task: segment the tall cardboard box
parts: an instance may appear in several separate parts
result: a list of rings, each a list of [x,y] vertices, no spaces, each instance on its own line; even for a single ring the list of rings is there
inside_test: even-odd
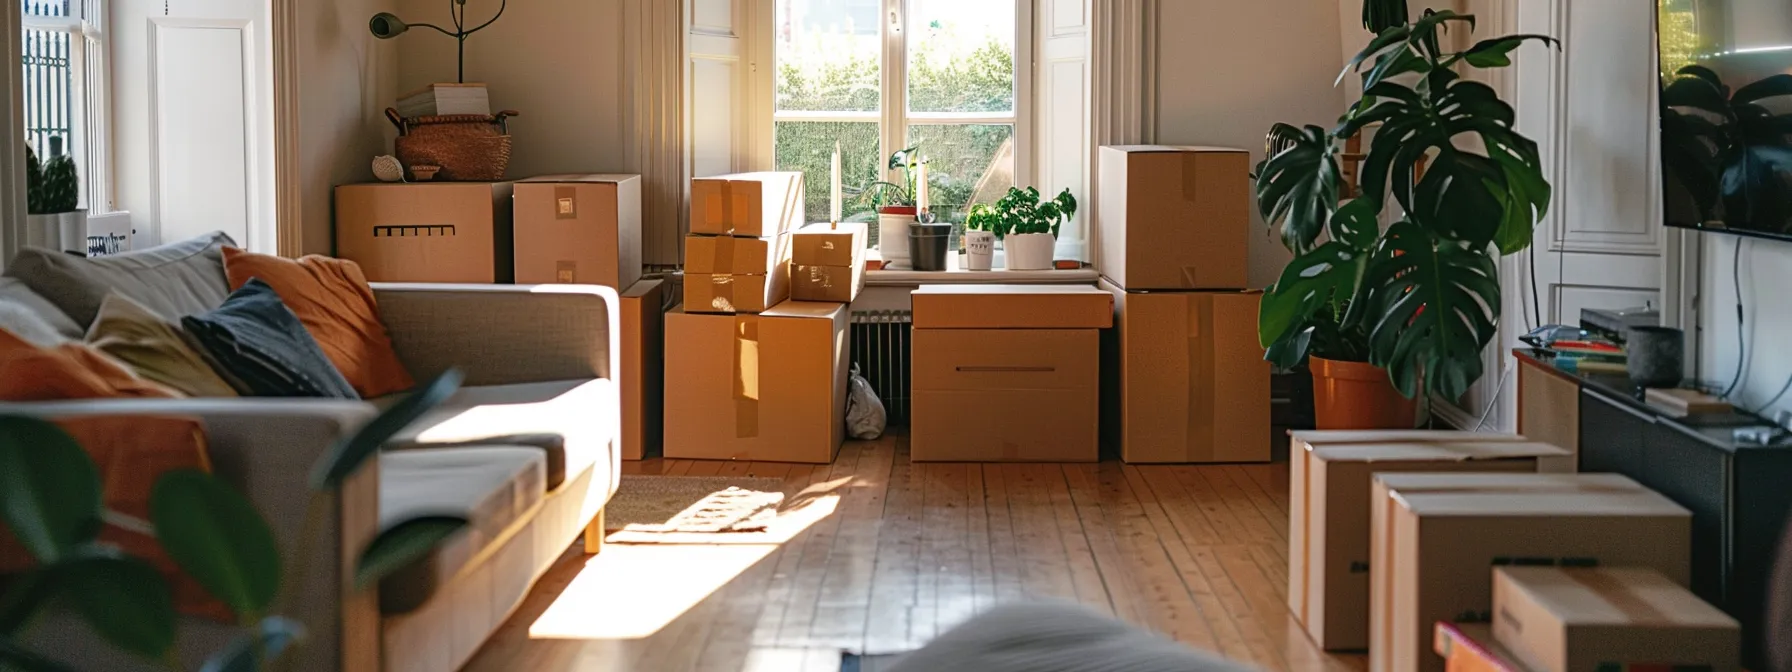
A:
[[[1246,150],[1214,147],[1103,146],[1099,153],[1098,265],[1103,274],[1125,290],[1241,289],[1248,286],[1248,237],[1251,230],[1250,155]]]
[[[844,222],[836,224],[824,223],[812,224],[792,232],[791,281],[791,299],[800,301],[852,302],[863,288],[868,225],[858,222]]]
[[[1571,672],[1606,669],[1612,663],[1628,670],[1640,665],[1658,669],[1697,669],[1712,672],[1734,672],[1740,669],[1741,632],[1737,621],[1657,572],[1646,568],[1495,567],[1493,580],[1494,638],[1528,668],[1537,672]]]
[[[844,413],[849,356],[846,349],[847,305],[829,303],[785,302],[757,315],[694,314],[676,310],[666,315],[666,379],[676,383],[666,386],[664,455],[668,458],[830,463],[844,439]]]
[[[335,190],[335,234],[336,256],[357,262],[371,282],[478,283],[509,283],[514,280],[512,182],[442,183],[379,183],[340,185]]]
[[[1530,472],[1561,470],[1571,455],[1567,450],[1546,444],[1504,440],[1478,441],[1467,431],[1437,442],[1338,442],[1326,440],[1330,432],[1293,432],[1291,446],[1288,601],[1290,609],[1317,645],[1328,651],[1368,649],[1369,635],[1371,546],[1370,541],[1370,498],[1374,474],[1394,472]]]
[[[1105,335],[1111,353],[1103,353],[1109,364],[1103,373],[1108,389],[1103,425],[1109,441],[1119,445],[1124,461],[1134,463],[1267,462],[1271,456],[1271,365],[1265,360],[1256,333],[1260,292],[1128,292],[1104,279],[1098,285],[1114,297],[1115,328]]]
[[[517,181],[514,196],[516,282],[523,283],[569,283],[602,285],[626,291],[642,276],[641,219],[641,179],[638,175],[594,174],[590,175],[553,175]]]
[[[790,297],[790,262],[792,237],[787,234],[761,238],[693,235],[685,238],[685,278],[683,298],[687,312],[730,313],[759,313]]]
[[[1635,566],[1655,569],[1682,586],[1690,579],[1691,513],[1672,501],[1623,476],[1614,474],[1378,473],[1371,500],[1371,558],[1370,671],[1375,672],[1443,672],[1443,661],[1429,654],[1432,626],[1439,621],[1492,619],[1491,567],[1504,564]]]
[[[769,237],[778,235],[801,226],[805,211],[803,173],[794,171],[776,171],[724,175],[692,179],[691,184],[690,233],[752,237]]]
[[[663,436],[663,340],[664,305],[663,282],[657,279],[638,281],[621,295],[620,307],[622,330],[620,347],[622,360],[618,378],[622,406],[621,451],[624,460],[640,460],[659,452]]]
[[[920,288],[911,293],[913,309],[910,448],[913,461],[977,461],[1090,462],[1099,458],[1099,330],[1112,325],[1112,296],[1090,286],[935,285]]]

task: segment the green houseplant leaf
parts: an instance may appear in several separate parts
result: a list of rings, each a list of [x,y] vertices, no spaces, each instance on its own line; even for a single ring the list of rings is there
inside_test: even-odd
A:
[[[418,388],[377,416],[354,434],[338,442],[327,456],[318,463],[311,476],[312,488],[321,491],[333,491],[395,435],[449,398],[457,391],[464,376],[458,369],[450,369]]]
[[[1368,262],[1367,255],[1343,242],[1330,241],[1298,257],[1285,267],[1279,280],[1262,298],[1259,311],[1259,332],[1261,344],[1266,347],[1291,339],[1299,338],[1309,319],[1320,310],[1336,308],[1352,295]],[[1304,353],[1288,353],[1297,361]]]
[[[1279,227],[1283,245],[1298,254],[1312,248],[1323,230],[1336,204],[1341,176],[1335,155],[1335,148],[1323,128],[1308,126],[1294,134],[1282,125],[1272,132],[1293,140],[1288,148],[1267,159],[1258,170],[1255,187],[1260,214],[1272,228]]]
[[[171,650],[175,642],[177,617],[170,592],[160,573],[144,561],[110,552],[95,552],[58,564],[54,572],[82,618],[109,642],[123,650],[151,659],[160,659]]]
[[[22,545],[41,563],[55,563],[92,538],[99,530],[101,501],[97,470],[83,448],[67,433],[52,423],[40,419],[18,416],[0,416],[0,516]]]
[[[209,474],[188,470],[167,473],[158,480],[151,494],[150,511],[157,538],[179,567],[239,616],[260,615],[277,595],[280,584],[282,560],[272,532],[251,503],[237,491]]]
[[[305,628],[299,623],[286,618],[276,616],[263,619],[249,632],[236,638],[224,648],[214,653],[200,668],[200,672],[258,672],[277,662],[288,649],[305,638]]]
[[[467,518],[454,516],[427,516],[404,521],[381,532],[362,553],[355,570],[355,585],[358,590],[376,584],[383,578],[425,556],[439,545],[468,526]]]
[[[1387,368],[1397,389],[1409,397],[1427,389],[1450,399],[1459,398],[1482,373],[1481,349],[1497,335],[1497,312],[1500,302],[1497,269],[1490,255],[1409,219],[1391,225],[1364,279],[1372,294],[1371,363]]]

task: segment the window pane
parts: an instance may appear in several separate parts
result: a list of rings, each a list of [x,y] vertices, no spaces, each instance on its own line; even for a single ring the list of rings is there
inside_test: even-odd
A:
[[[1014,183],[1013,126],[1005,124],[965,125],[911,125],[909,129],[910,143],[921,146],[921,155],[927,159],[930,209],[940,221],[962,223],[969,204],[992,203],[1001,198]]]
[[[776,3],[776,101],[778,110],[803,111],[878,111],[881,97],[879,0],[782,0]]]
[[[71,34],[63,32],[26,29],[23,34],[23,94],[27,140],[43,161],[53,156],[73,153],[71,115],[74,80],[71,64]]]
[[[909,110],[920,112],[1011,112],[1014,108],[1015,1],[1011,0],[912,0],[909,42]]]
[[[802,171],[805,179],[806,222],[822,222],[828,219],[830,202],[831,157],[837,140],[842,154],[843,218],[849,221],[874,221],[871,204],[859,196],[867,185],[878,179],[879,149],[878,123],[873,122],[775,122],[776,169]]]
[[[69,0],[22,0],[22,14],[26,16],[37,16],[62,17],[71,16]]]

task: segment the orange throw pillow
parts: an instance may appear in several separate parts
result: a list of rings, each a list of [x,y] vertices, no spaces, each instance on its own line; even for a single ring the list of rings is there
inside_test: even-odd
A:
[[[71,342],[48,348],[40,348],[5,330],[0,328],[0,401],[35,401],[119,397],[181,397],[179,393],[159,384],[140,378],[123,365],[84,344]]]
[[[270,285],[315,339],[329,359],[363,398],[372,398],[409,390],[415,383],[398,358],[378,313],[375,297],[361,269],[355,262],[315,255],[293,260],[224,246],[223,251],[226,273],[233,292],[255,277]]]

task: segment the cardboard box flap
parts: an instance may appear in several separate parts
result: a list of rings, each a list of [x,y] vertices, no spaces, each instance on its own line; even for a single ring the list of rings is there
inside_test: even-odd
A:
[[[860,222],[843,222],[836,225],[825,223],[810,224],[792,232],[792,262],[798,265],[848,267],[857,265],[862,266],[868,235],[867,224]]]
[[[1594,488],[1647,491],[1641,484],[1621,474],[1607,473],[1561,474],[1469,473],[1394,473],[1378,474],[1376,478],[1391,490],[1405,493],[1426,492],[1515,492],[1556,489]]]
[[[914,328],[991,328],[1104,329],[1113,326],[1114,300],[1110,293],[1089,285],[927,285],[914,290],[911,295]]]
[[[1347,443],[1441,442],[1450,441],[1526,441],[1525,437],[1517,434],[1480,432],[1468,432],[1452,430],[1298,430],[1288,432],[1294,441],[1312,445]]]
[[[1583,568],[1530,567],[1510,566],[1495,569],[1511,587],[1520,591],[1569,626],[1604,625],[1698,627],[1736,629],[1740,626],[1736,620],[1673,582],[1656,570],[1636,567]]]
[[[792,301],[784,301],[764,311],[760,315],[764,317],[781,317],[827,319],[832,319],[842,308],[841,304],[835,303]]]
[[[1632,490],[1596,486],[1583,488],[1541,489],[1507,492],[1393,492],[1389,496],[1406,509],[1422,517],[1488,517],[1521,516],[1582,517],[1589,516],[1612,517],[1659,517],[1692,516],[1689,511],[1663,496],[1649,490]]]
[[[1563,457],[1571,455],[1569,451],[1549,444],[1512,441],[1508,442],[1496,441],[1487,442],[1466,441],[1445,443],[1393,443],[1325,444],[1309,447],[1309,455],[1315,459],[1328,462],[1362,462],[1367,463],[1408,461],[1451,462],[1538,457]]]
[[[640,175],[630,174],[557,174],[529,178],[517,181],[522,184],[545,183],[565,184],[574,183],[621,183],[629,180],[640,179]]]

